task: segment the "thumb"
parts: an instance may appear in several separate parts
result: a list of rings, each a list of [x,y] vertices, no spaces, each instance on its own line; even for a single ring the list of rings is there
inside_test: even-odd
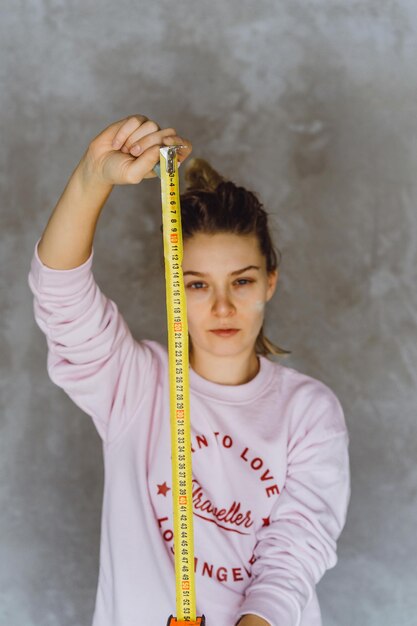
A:
[[[164,146],[154,145],[146,150],[134,160],[129,162],[127,166],[127,173],[126,178],[129,183],[136,184],[145,178],[152,178],[158,176],[152,171],[154,167],[160,160],[160,147]]]

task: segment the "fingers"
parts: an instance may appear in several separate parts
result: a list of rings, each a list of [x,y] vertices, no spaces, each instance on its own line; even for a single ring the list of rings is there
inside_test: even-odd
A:
[[[152,145],[161,144],[163,137],[175,135],[176,132],[174,128],[169,128],[161,130],[157,123],[143,116],[138,115],[132,116],[122,122],[119,126],[112,142],[112,148],[120,151],[126,154],[131,154],[137,157]]]
[[[156,174],[152,171],[154,167],[160,159],[160,145],[154,145],[149,148],[137,158],[128,163],[126,171],[126,181],[132,184],[136,184],[145,178],[149,178],[156,177]]]
[[[133,143],[128,145],[127,141],[125,144],[128,148],[127,152],[129,152],[134,156],[138,156],[154,145],[163,145],[163,141],[165,137],[172,137],[176,132],[173,128],[169,128],[154,132],[144,135]]]
[[[153,169],[160,159],[160,148],[166,145],[179,145],[184,146],[178,149],[177,155],[179,165],[191,154],[192,150],[191,142],[176,135],[167,135],[162,137],[160,143],[157,142],[147,148],[142,150],[139,156],[135,160],[130,162],[128,168],[128,174],[129,182],[133,183],[138,182],[144,178],[153,178],[157,176],[153,171]],[[156,133],[151,136],[145,138],[142,142],[152,142],[159,133]]]
[[[183,146],[176,151],[179,164],[187,158],[192,150],[191,142],[177,135],[175,128],[167,128],[161,129],[156,122],[143,115],[133,115],[117,122],[106,129],[111,145],[111,150],[115,156],[120,151],[130,158],[120,162],[123,169],[122,178],[127,182],[135,184],[139,182],[144,178],[153,178],[157,176],[152,170],[160,158],[160,147],[174,145]]]
[[[136,157],[143,153],[148,149],[154,145],[169,145],[184,144],[185,147],[178,151],[178,158],[179,162],[185,159],[191,153],[192,149],[191,143],[178,136],[174,128],[168,128],[161,130],[159,126],[153,121],[142,115],[135,115],[124,119],[117,123],[116,128],[116,134],[113,139],[112,144],[113,149],[118,150],[126,154],[131,154]]]
[[[124,119],[120,122],[112,142],[112,147],[117,150],[121,148],[132,134],[138,131],[141,126],[147,124],[147,127],[145,131],[142,128],[142,132],[153,132],[159,130],[159,126],[154,122],[148,119],[146,116],[138,114]]]
[[[121,151],[127,154],[130,152],[134,154],[135,152],[131,150],[135,148],[138,155],[140,150],[138,152],[137,146],[142,147],[142,139],[155,136],[158,140],[165,135],[176,133],[175,129],[171,128],[161,130],[159,126],[154,121],[149,120],[145,122],[128,137],[122,146]],[[149,146],[147,142],[145,146]]]

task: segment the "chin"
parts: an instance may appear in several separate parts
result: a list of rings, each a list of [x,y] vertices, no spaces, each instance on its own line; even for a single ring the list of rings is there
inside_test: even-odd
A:
[[[238,356],[248,352],[252,346],[242,345],[241,343],[233,345],[230,341],[230,343],[224,342],[224,345],[211,345],[204,348],[206,352],[210,353],[214,356],[223,357],[238,357]]]

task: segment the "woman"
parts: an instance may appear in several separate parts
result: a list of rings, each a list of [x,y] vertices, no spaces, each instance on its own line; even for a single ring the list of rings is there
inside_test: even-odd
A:
[[[205,614],[208,626],[318,626],[321,621],[315,586],[326,570],[336,564],[336,541],[344,525],[349,495],[348,438],[342,408],[334,393],[323,383],[266,358],[267,353],[286,354],[263,337],[264,307],[275,291],[278,276],[277,259],[268,230],[267,216],[254,194],[223,179],[206,163],[195,159],[188,172],[189,188],[181,197],[184,244],[183,266],[190,340],[190,384],[196,584],[198,615]],[[105,471],[99,578],[93,626],[123,626],[164,624],[175,605],[173,558],[168,372],[166,349],[155,341],[134,339],[115,304],[101,292],[92,275],[93,239],[101,210],[114,184],[134,184],[153,176],[161,145],[182,144],[178,161],[183,162],[191,152],[191,143],[140,114],[112,123],[92,141],[72,175],[34,251],[28,282],[34,295],[35,320],[48,339],[48,375],[92,418],[103,443]]]

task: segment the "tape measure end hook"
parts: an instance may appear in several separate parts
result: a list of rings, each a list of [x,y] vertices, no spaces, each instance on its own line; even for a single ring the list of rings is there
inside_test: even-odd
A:
[[[160,151],[164,151],[166,158],[166,170],[168,174],[172,174],[174,170],[174,157],[177,151],[182,148],[187,148],[183,145],[174,145],[161,148]],[[158,177],[161,178],[161,168],[160,161],[154,166],[153,170]]]

